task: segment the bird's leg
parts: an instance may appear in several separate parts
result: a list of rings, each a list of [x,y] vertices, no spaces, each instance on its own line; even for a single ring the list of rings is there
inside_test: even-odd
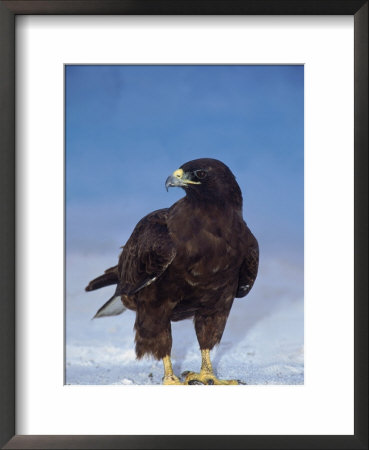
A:
[[[200,345],[202,360],[200,373],[193,373],[195,372],[186,373],[185,384],[202,384],[225,385],[232,385],[241,384],[236,380],[219,380],[214,374],[210,358],[210,351],[214,346],[220,342],[225,326],[230,309],[232,305],[232,298],[229,298],[225,309],[214,314],[203,314],[200,310],[195,316],[195,328],[198,341]]]
[[[163,358],[164,370],[163,384],[166,385],[180,385],[184,384],[179,380],[179,378],[174,375],[171,362],[171,359],[169,355],[168,355]]]
[[[240,383],[236,380],[221,380],[217,378],[214,374],[210,358],[210,349],[202,349],[201,352],[202,359],[201,368],[199,373],[192,372],[186,373],[184,384],[194,384],[217,385],[236,385]]]

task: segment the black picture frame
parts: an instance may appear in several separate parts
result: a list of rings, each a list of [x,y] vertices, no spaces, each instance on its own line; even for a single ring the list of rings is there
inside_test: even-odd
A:
[[[151,0],[11,0],[0,2],[0,250],[0,425],[0,445],[7,449],[155,449],[217,449],[221,448],[236,449],[368,449],[368,203],[368,1],[362,0]],[[109,436],[91,435],[55,436],[15,435],[15,326],[15,298],[16,284],[15,271],[15,160],[15,16],[22,14],[86,14],[90,15],[119,14],[130,15],[134,14],[163,15],[173,14],[200,15],[343,15],[354,15],[354,41],[355,79],[354,102],[355,127],[354,134],[355,193],[354,206],[355,233],[354,244],[355,320],[354,411],[354,436],[303,436],[299,435],[283,436],[252,436],[246,435],[228,436],[137,436],[131,435]]]

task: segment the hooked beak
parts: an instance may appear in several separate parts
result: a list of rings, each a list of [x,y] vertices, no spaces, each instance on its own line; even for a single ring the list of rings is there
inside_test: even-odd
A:
[[[170,187],[185,187],[189,184],[202,184],[199,182],[197,182],[187,179],[186,175],[183,170],[184,169],[179,169],[175,171],[174,170],[173,174],[168,177],[165,183],[166,190],[168,191],[169,186]]]

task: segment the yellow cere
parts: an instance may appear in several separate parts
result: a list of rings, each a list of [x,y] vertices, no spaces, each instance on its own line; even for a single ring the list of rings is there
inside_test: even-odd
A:
[[[201,182],[199,182],[193,181],[183,177],[184,176],[184,172],[183,169],[177,169],[177,170],[173,172],[173,176],[180,179],[186,184],[201,184]]]
[[[184,173],[183,169],[179,169],[173,172],[173,176],[178,178],[182,178]]]

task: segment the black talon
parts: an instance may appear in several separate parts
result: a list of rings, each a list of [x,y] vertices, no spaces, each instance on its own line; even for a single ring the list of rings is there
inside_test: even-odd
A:
[[[190,385],[202,385],[204,384],[200,381],[195,379],[193,380],[191,380],[187,383]]]
[[[214,380],[212,379],[208,379],[207,382],[208,385],[214,385]]]
[[[240,380],[235,380],[237,381],[239,385],[247,385],[247,383]]]

